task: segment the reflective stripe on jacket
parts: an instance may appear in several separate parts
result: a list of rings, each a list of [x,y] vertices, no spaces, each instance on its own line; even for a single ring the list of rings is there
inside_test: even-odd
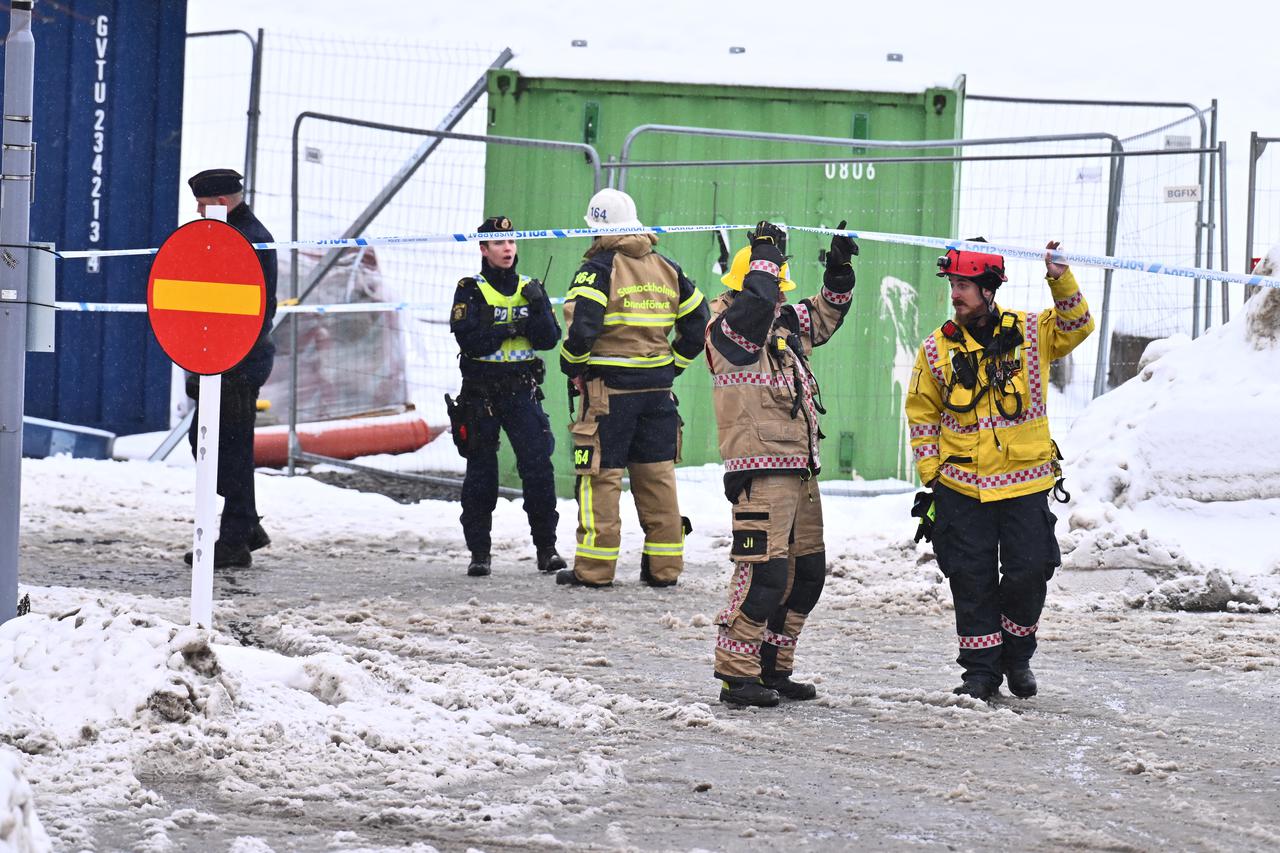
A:
[[[494,308],[494,326],[512,325],[520,314],[518,309],[525,307],[523,314],[527,319],[527,311],[528,301],[522,293],[526,284],[531,278],[520,274],[515,292],[509,296],[498,292],[482,275],[478,274],[474,276],[477,288],[487,304]],[[537,357],[529,338],[523,335],[506,338],[498,350],[483,356],[474,357],[475,361],[507,363],[532,361]]]
[[[1070,269],[1058,279],[1047,279],[1055,301],[1053,307],[1036,315],[1013,311],[1024,342],[1000,359],[1013,375],[1003,390],[990,387],[989,356],[965,329],[959,342],[948,338],[940,327],[924,340],[918,352],[905,403],[911,445],[920,480],[927,485],[938,477],[948,488],[983,501],[1000,500],[1051,489],[1055,478],[1054,453],[1047,416],[1046,393],[1050,363],[1067,355],[1091,334],[1095,324]],[[953,365],[956,352],[977,356],[977,384],[971,391],[956,379]],[[968,411],[955,411],[944,404],[946,398],[957,408],[965,408],[978,398],[978,404]],[[1015,392],[1021,399],[1021,412],[1016,412]]]
[[[772,322],[765,316],[768,332],[759,346],[730,326],[725,312],[744,294],[727,291],[712,301],[706,350],[708,365],[713,375],[713,403],[719,431],[719,449],[727,473],[758,471],[817,473],[821,469],[819,415],[815,401],[817,384],[806,361],[814,347],[824,344],[842,323],[850,301],[846,294],[830,294],[824,288],[823,298],[810,298],[794,304],[771,305],[762,302],[759,309],[773,312]],[[786,339],[800,343],[804,358],[798,358]]]
[[[566,296],[564,310],[567,332],[561,348],[562,370],[573,376],[588,368],[601,368],[599,375],[616,376],[617,370],[666,368],[667,379],[660,384],[669,385],[673,370],[683,370],[700,351],[706,311],[703,295],[673,262],[653,250],[658,238],[651,233],[603,236],[592,242]]]

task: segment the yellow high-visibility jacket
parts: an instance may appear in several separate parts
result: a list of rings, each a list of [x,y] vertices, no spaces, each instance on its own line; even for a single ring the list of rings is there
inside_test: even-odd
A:
[[[1050,363],[1067,355],[1093,332],[1094,320],[1069,268],[1058,280],[1046,277],[1055,301],[1053,307],[1037,314],[1014,312],[1023,340],[1019,348],[998,358],[999,365],[1008,378],[999,389],[992,386],[988,367],[993,358],[960,326],[950,339],[941,327],[924,340],[917,356],[905,404],[911,444],[921,482],[929,485],[936,478],[949,488],[985,502],[1006,499],[1047,490],[1054,485],[1056,461],[1047,418],[1046,399]],[[977,385],[967,390],[954,374],[954,357],[957,351],[977,360]],[[1016,407],[1015,390],[1022,402],[1022,411],[1012,420]],[[979,403],[969,411],[955,411],[969,406],[976,397]]]

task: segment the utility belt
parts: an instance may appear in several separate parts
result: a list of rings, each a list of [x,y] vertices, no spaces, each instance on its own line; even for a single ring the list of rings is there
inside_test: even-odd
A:
[[[545,379],[546,366],[539,357],[530,361],[521,363],[517,366],[509,366],[488,371],[479,376],[464,376],[463,382],[465,390],[476,396],[490,399],[526,391],[536,392],[536,399],[543,400],[543,394],[540,387]]]
[[[523,393],[529,393],[536,402],[545,398],[540,386],[545,376],[545,366],[541,359],[535,359],[527,369],[515,369],[493,377],[475,378],[464,378],[463,387],[456,399],[448,394],[444,395],[452,438],[459,453],[465,459],[469,457],[479,445],[479,423],[483,418],[494,416],[494,407],[504,405],[504,399]]]

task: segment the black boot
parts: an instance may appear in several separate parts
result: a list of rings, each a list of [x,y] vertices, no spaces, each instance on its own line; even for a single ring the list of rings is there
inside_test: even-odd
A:
[[[655,579],[652,575],[649,568],[649,555],[642,553],[640,568],[640,578],[642,582],[651,587],[658,588],[671,587],[677,585],[679,579],[662,580]]]
[[[261,518],[260,516],[250,533],[247,546],[250,551],[256,551],[271,544],[271,540],[260,522]]]
[[[545,573],[557,572],[562,569],[565,569],[567,565],[565,561],[558,553],[554,545],[537,548],[537,567],[538,571]]]
[[[984,681],[972,680],[964,680],[961,685],[953,690],[953,694],[969,696],[984,702],[988,702],[997,693],[998,688]]]
[[[791,679],[792,671],[777,671],[776,664],[778,646],[768,643],[762,643],[760,656],[761,664],[761,683],[766,687],[777,691],[781,697],[794,700],[808,700],[816,698],[816,686],[809,683],[796,682]]]
[[[573,569],[567,568],[559,570],[556,574],[556,584],[563,585],[578,586],[592,588],[612,587],[612,582],[608,582],[599,584],[585,582],[578,577]]]
[[[770,676],[762,676],[762,682],[764,686],[778,692],[781,697],[793,700],[810,700],[816,698],[817,693],[815,685],[811,683],[797,682],[791,679],[791,673],[776,673]]]
[[[214,569],[227,568],[244,568],[252,565],[252,557],[249,547],[244,545],[234,546],[225,545],[220,538],[214,545],[214,556],[213,565]],[[192,551],[187,551],[184,555],[184,561],[188,566],[193,565],[194,555]]]
[[[491,571],[491,561],[489,553],[473,553],[467,569],[467,575],[473,577],[481,577],[490,575]]]
[[[777,706],[780,700],[778,692],[766,687],[757,680],[748,680],[744,679],[732,681],[722,680],[719,701],[727,704],[739,706],[772,707]]]
[[[1037,695],[1037,681],[1028,664],[1022,664],[1006,670],[1006,677],[1010,692],[1020,698],[1027,698]]]

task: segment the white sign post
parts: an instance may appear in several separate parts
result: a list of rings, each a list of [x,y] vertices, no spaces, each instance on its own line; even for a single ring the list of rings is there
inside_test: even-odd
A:
[[[195,521],[193,539],[191,622],[193,626],[212,629],[213,577],[215,542],[217,538],[217,488],[222,378],[220,374],[200,376],[196,452]],[[214,205],[206,207],[205,217],[225,222],[227,214],[226,206]]]
[[[212,629],[213,575],[214,547],[217,536],[217,484],[220,428],[221,374],[200,376],[196,452],[195,524],[193,543],[191,614],[191,625]]]

